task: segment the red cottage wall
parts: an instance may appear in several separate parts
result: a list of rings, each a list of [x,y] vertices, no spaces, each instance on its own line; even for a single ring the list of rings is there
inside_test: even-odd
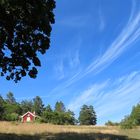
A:
[[[30,119],[30,122],[34,121],[34,116],[33,116],[29,113],[27,113],[23,118],[23,122],[27,122],[27,118],[29,115]]]

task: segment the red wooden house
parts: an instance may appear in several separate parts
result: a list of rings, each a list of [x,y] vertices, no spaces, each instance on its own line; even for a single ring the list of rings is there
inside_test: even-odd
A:
[[[35,113],[32,113],[28,111],[28,112],[21,116],[21,120],[23,123],[28,122],[33,122],[37,116],[36,117]]]

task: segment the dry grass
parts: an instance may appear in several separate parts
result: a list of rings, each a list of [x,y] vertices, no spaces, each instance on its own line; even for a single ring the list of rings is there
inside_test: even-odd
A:
[[[60,133],[66,133],[70,132],[71,134],[71,132],[78,133],[93,133],[91,132],[97,133],[114,134],[118,134],[119,131],[112,127],[101,127],[97,126],[99,127],[93,126],[66,126],[47,124],[30,123],[29,124],[27,123],[16,123],[4,122],[0,122],[0,132],[2,133],[25,134],[29,134],[31,135],[43,133],[55,133],[53,134]]]
[[[135,138],[140,139],[140,128],[133,130],[122,130],[118,127],[97,126],[72,126],[68,125],[65,126],[48,124],[30,123],[18,123],[4,122],[0,122],[0,140],[11,139],[12,138],[15,140],[25,140],[25,136],[26,138],[26,140],[88,140],[128,140],[130,138]]]

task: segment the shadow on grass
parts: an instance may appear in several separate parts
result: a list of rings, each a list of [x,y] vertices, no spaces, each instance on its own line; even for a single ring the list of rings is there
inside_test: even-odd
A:
[[[90,134],[84,133],[86,134],[81,133],[83,134],[73,133],[61,133],[57,134],[48,134],[32,135],[34,136],[28,135],[24,135],[8,134],[0,134],[0,140],[137,140],[135,139],[129,139],[129,138],[125,136],[121,136],[110,134],[93,133],[88,133]]]

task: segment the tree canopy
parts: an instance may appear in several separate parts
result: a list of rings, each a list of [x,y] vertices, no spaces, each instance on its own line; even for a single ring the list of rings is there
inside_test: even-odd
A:
[[[7,102],[12,104],[16,103],[16,100],[12,92],[10,92],[6,95],[7,97],[6,102],[7,100]]]
[[[42,99],[38,96],[36,96],[33,100],[33,109],[35,112],[36,113],[39,115],[41,115],[43,111],[43,107],[44,107]]]
[[[39,116],[37,120],[36,121],[47,123],[49,123],[61,125],[74,125],[78,123],[78,121],[75,117],[75,116],[74,112],[68,109],[66,109],[65,104],[61,101],[57,101],[54,106],[53,108],[49,104],[45,106],[41,97],[40,96],[36,96],[36,97],[30,100],[23,100],[19,102],[17,101],[16,100],[13,93],[11,92],[10,91],[7,95],[7,97],[5,100],[1,95],[0,98],[0,120],[9,121],[19,121],[20,116],[21,116],[27,112],[29,111],[31,112],[35,112],[37,116]],[[80,112],[79,119],[79,123],[82,125],[95,125],[97,121],[96,113],[95,112],[93,106],[91,106],[83,105]]]
[[[58,112],[65,112],[65,110],[66,110],[63,102],[61,100],[60,102],[56,102],[55,107],[55,111]]]
[[[9,80],[13,79],[15,82],[19,81],[22,77],[27,75],[27,74],[32,78],[36,78],[38,72],[37,67],[42,65],[41,64],[40,59],[39,60],[38,53],[45,54],[46,50],[50,47],[50,34],[52,29],[51,25],[55,22],[53,10],[55,7],[55,1],[53,0],[1,0],[0,3],[0,72],[1,76],[6,76],[6,79]]]
[[[49,105],[46,106],[44,105],[42,100],[41,97],[37,96],[31,100],[22,100],[20,103],[16,101],[13,93],[9,92],[6,99],[5,98],[4,100],[2,96],[0,96],[0,120],[9,121],[19,121],[20,116],[24,114],[29,111],[31,112],[35,112],[39,117],[37,121],[46,123],[59,124],[63,125],[64,124],[69,124],[74,125],[76,122],[76,118],[75,120],[74,114],[72,111],[68,110],[65,109],[65,106],[63,102],[62,101],[58,102],[55,103],[61,106],[60,107],[58,110],[53,110],[51,106]]]

